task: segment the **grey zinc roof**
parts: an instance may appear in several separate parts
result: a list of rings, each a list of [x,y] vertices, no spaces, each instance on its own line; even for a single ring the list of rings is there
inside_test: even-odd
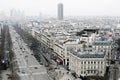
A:
[[[105,57],[105,53],[103,52],[99,52],[95,53],[91,52],[77,52],[73,50],[70,50],[71,53],[76,56],[80,58],[104,58]]]
[[[101,38],[93,41],[93,45],[111,45],[111,41],[107,39],[109,38],[106,37],[99,37]]]
[[[93,45],[111,45],[111,41],[95,41],[94,40]]]
[[[57,43],[63,46],[64,43],[59,41],[60,40],[56,40]]]

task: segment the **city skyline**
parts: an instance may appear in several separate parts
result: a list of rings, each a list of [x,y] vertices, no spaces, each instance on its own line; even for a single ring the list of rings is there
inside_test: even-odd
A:
[[[20,10],[25,12],[26,15],[39,15],[39,13],[53,15],[57,16],[57,4],[61,2],[63,3],[64,7],[64,12],[65,16],[70,16],[68,15],[75,16],[93,16],[97,15],[99,16],[103,15],[114,16],[120,16],[120,11],[118,9],[120,6],[119,4],[120,2],[119,0],[83,0],[85,1],[81,0],[75,0],[77,1],[71,0],[62,0],[64,1],[60,0],[59,1],[57,0],[43,0],[45,1],[41,0],[1,0],[0,5],[0,11],[8,12],[12,9]]]
[[[119,9],[120,5],[119,6],[120,1],[116,0],[58,0],[4,0],[0,0],[0,71],[0,80],[120,80],[120,13]]]

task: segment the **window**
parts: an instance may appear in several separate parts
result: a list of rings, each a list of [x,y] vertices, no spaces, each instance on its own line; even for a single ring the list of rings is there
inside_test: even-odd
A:
[[[98,64],[98,68],[99,70],[99,66]]]
[[[89,67],[88,65],[88,69],[91,69]]]
[[[89,64],[90,64],[89,60],[88,63]]]
[[[81,69],[83,69],[83,66],[81,66]]]
[[[93,71],[90,72],[93,73]]]
[[[84,61],[84,64],[86,64],[86,61]]]
[[[94,71],[94,75],[96,72],[97,71]]]
[[[98,63],[99,65],[99,60]]]
[[[69,61],[69,59],[66,60]]]
[[[95,64],[96,64],[95,60],[94,63]]]
[[[80,63],[83,64],[83,62]]]
[[[103,64],[103,62],[100,63]]]
[[[90,50],[91,52],[93,51],[91,50]]]
[[[91,66],[91,69],[93,69],[93,66]]]
[[[86,69],[86,66],[84,66],[84,69]]]
[[[92,64],[93,64],[92,60],[91,63]]]
[[[101,69],[103,69],[104,68],[101,64]]]
[[[84,71],[84,74],[86,74],[86,71]]]
[[[88,71],[88,75],[90,72],[91,71]]]
[[[81,74],[83,74],[83,71],[81,71]]]

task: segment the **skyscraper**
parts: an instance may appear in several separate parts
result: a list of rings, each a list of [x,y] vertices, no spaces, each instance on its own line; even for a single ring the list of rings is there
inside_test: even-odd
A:
[[[58,5],[58,20],[63,20],[63,5],[64,4],[60,3]]]

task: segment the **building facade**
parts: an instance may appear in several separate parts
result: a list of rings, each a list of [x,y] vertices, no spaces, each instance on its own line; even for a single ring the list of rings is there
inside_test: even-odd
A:
[[[64,4],[60,3],[58,5],[58,20],[63,20],[63,5]]]
[[[106,63],[105,54],[101,52],[99,53],[91,53],[83,52],[83,53],[75,51],[70,51],[69,54],[69,61],[70,59],[69,64],[69,69],[73,72],[74,72],[79,76],[104,76],[106,69]]]

